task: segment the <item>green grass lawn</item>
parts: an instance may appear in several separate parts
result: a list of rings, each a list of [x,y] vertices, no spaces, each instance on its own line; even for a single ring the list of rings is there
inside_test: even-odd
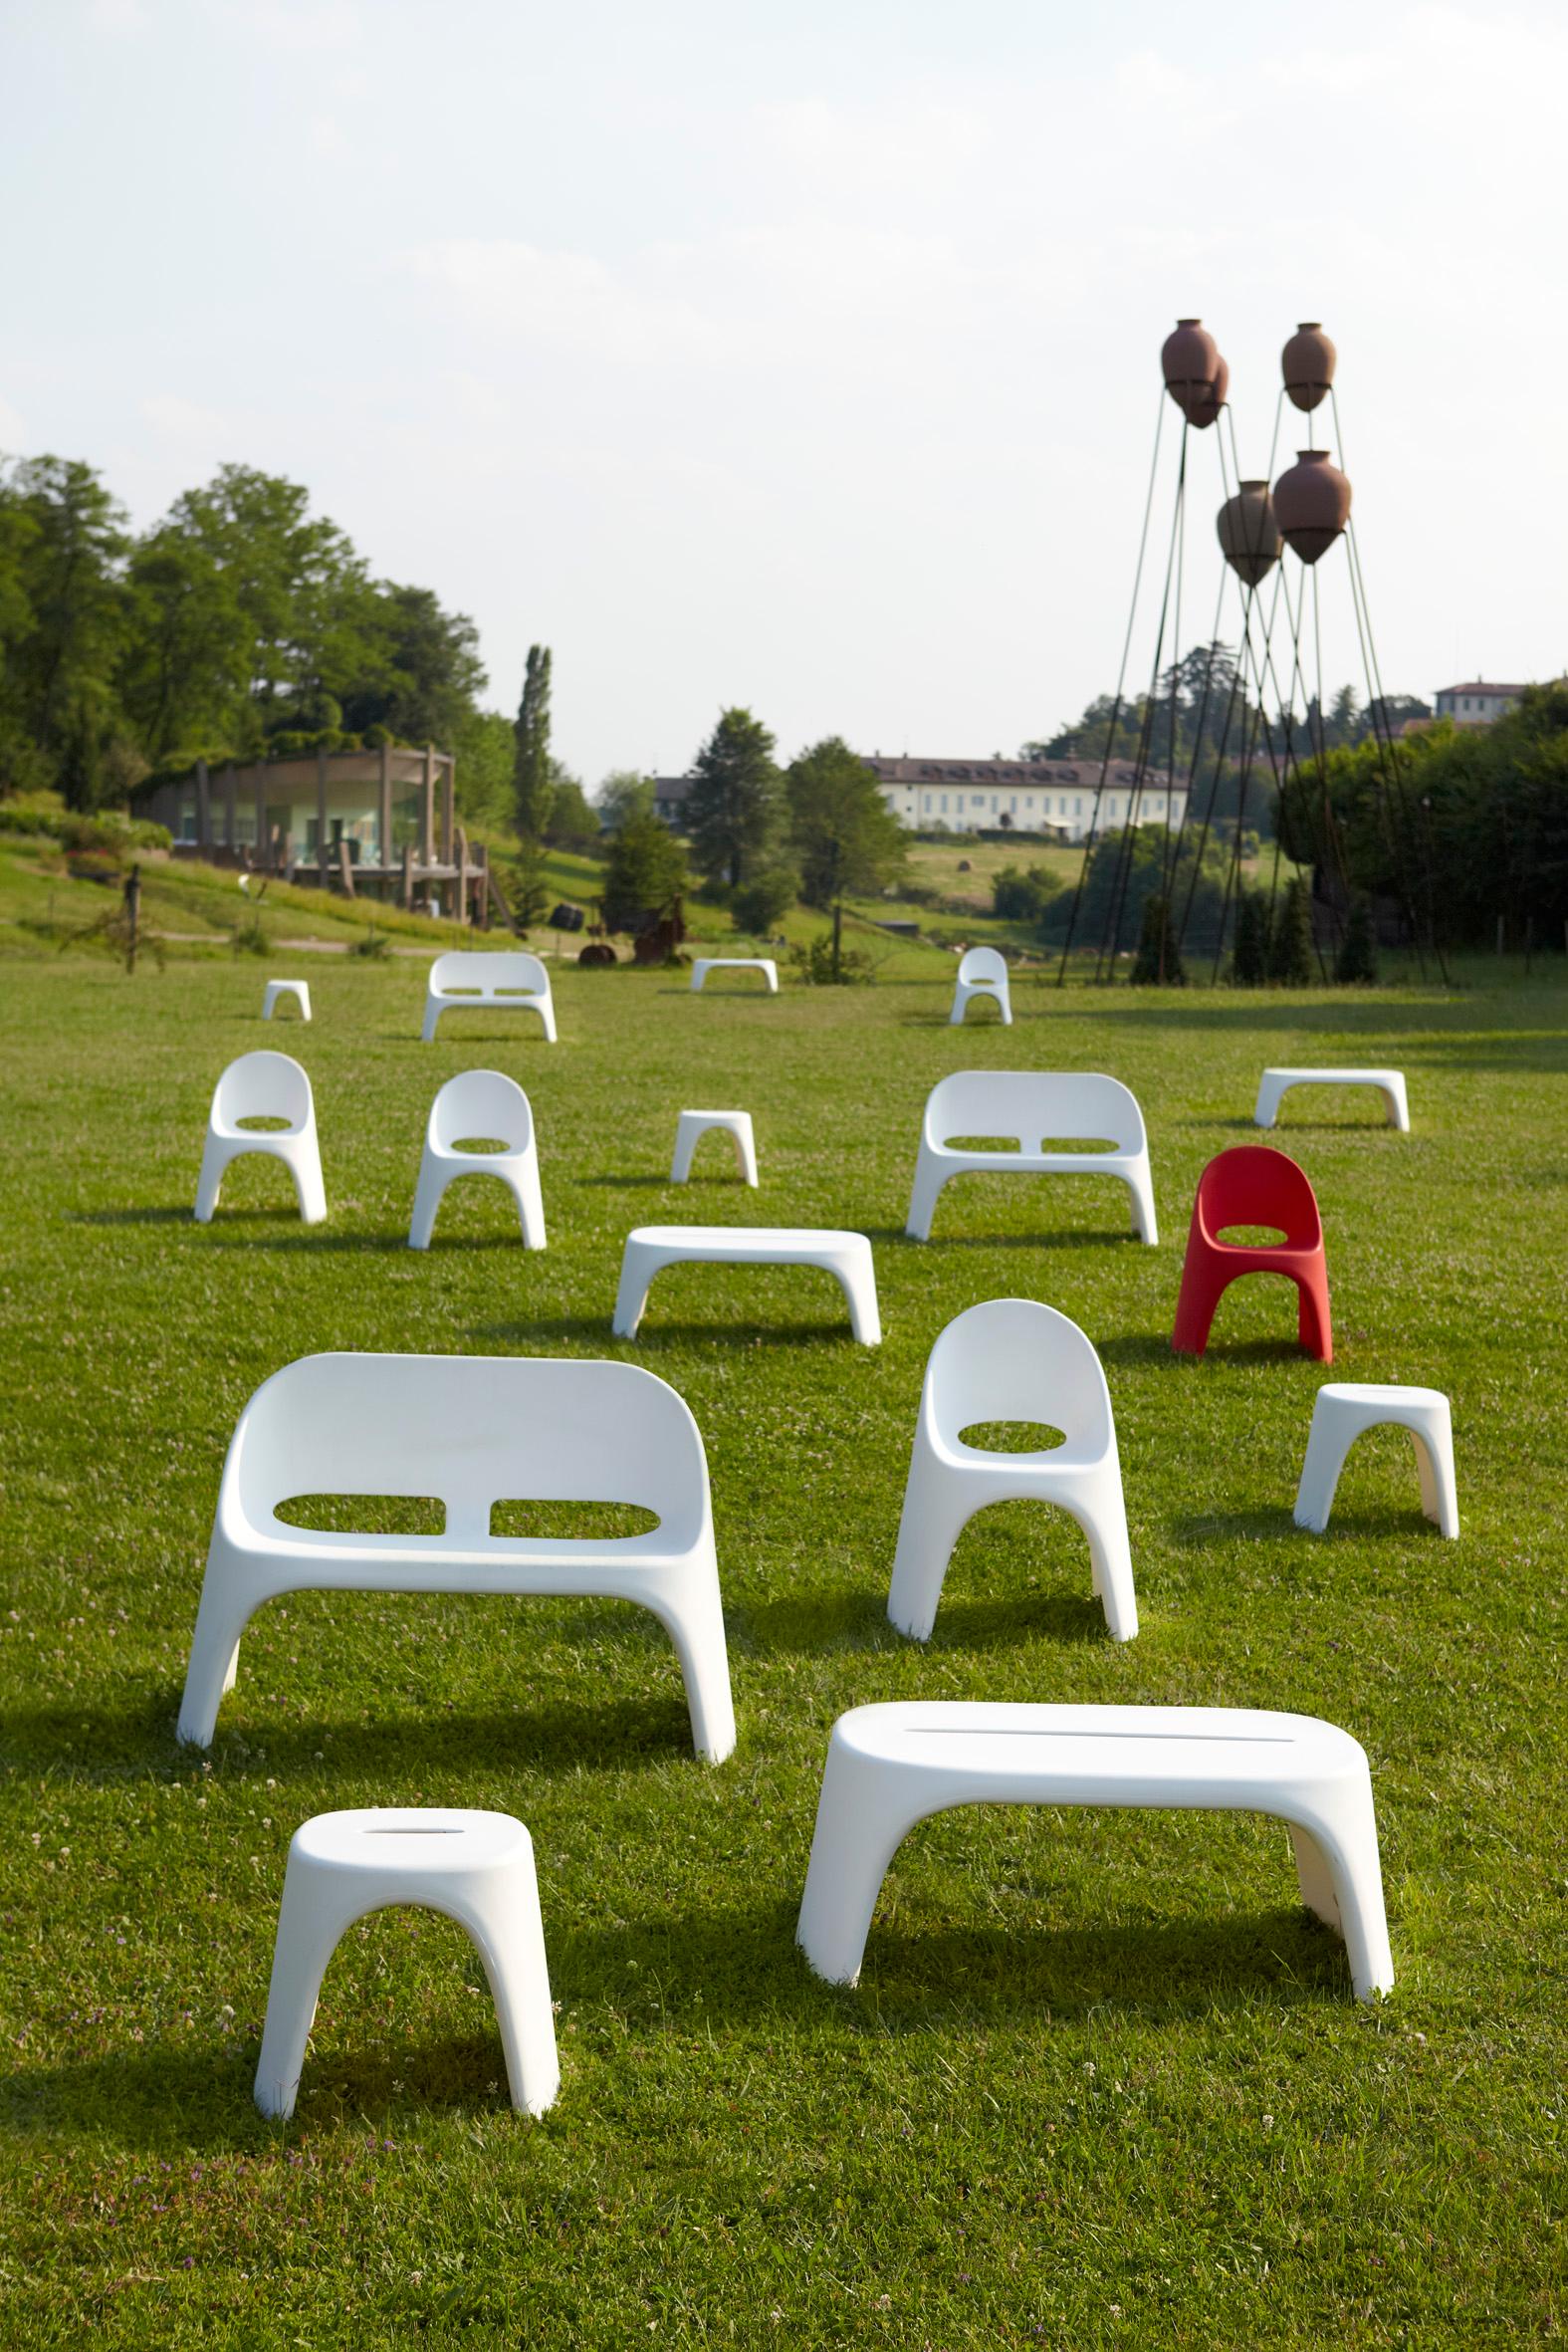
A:
[[[312,957],[315,1026],[260,1025],[261,963],[201,954],[128,981],[108,961],[14,954],[2,965],[6,1032],[4,1777],[0,2341],[27,2345],[1181,2346],[1518,2344],[1562,2335],[1568,1871],[1562,1854],[1568,1003],[1560,983],[1358,996],[1099,993],[1016,982],[1014,1029],[946,1027],[952,960],[907,950],[872,990],[691,993],[676,974],[560,972],[559,1049],[505,1016],[453,1015],[420,1047],[421,967]],[[209,1760],[177,1748],[172,1732],[225,1444],[248,1395],[282,1362],[325,1347],[630,1357],[680,1389],[707,1441],[741,1744],[720,1768],[694,1762],[674,1654],[649,1616],[612,1604],[300,1594],[254,1621]],[[792,1941],[828,1727],[846,1706],[893,1696],[1229,1704],[1320,1713],[1354,1732],[1371,1756],[1398,1986],[1376,2009],[1352,2001],[1341,1945],[1299,1908],[1285,1831],[1245,1816],[989,1810],[927,1822],[894,1859],[855,1993],[812,1980]],[[1063,1517],[1009,1505],[965,1531],[929,1648],[898,1638],[884,1610],[911,1429],[930,1343],[966,1304],[1020,1293],[1060,1306],[1101,1348],[1117,1418],[1143,1632],[1119,1649],[1104,1637],[1082,1537]],[[484,1977],[456,1928],[422,1913],[386,1913],[350,1933],[329,1971],[295,2122],[264,2123],[250,2097],[289,1834],[318,1810],[422,1800],[515,1811],[534,1833],[563,2068],[560,2104],[540,2123],[512,2114]],[[1296,1533],[1290,1510],[1320,1366],[1295,1353],[1293,1304],[1274,1281],[1232,1291],[1202,1363],[1168,1347],[1192,1187],[1209,1156],[1241,1139],[1265,1061],[1394,1061],[1409,1073],[1414,1134],[1392,1134],[1373,1095],[1290,1096],[1277,1139],[1312,1175],[1326,1227],[1340,1378],[1433,1383],[1453,1396],[1463,1537],[1447,1544],[1422,1520],[1408,1439],[1380,1431],[1352,1454],[1328,1537]],[[901,1239],[922,1099],[938,1075],[961,1065],[1108,1068],[1138,1092],[1150,1126],[1163,1245],[1140,1249],[1109,1181],[967,1179],[945,1194],[930,1246]],[[652,1220],[844,1224],[874,1237],[886,1343],[858,1349],[825,1275],[687,1267],[659,1277],[635,1346],[608,1336],[623,1234]],[[440,1079],[488,1063],[525,1083],[539,1123],[550,1249],[526,1256],[499,1186],[458,1187],[425,1257],[403,1247],[426,1110]],[[207,1102],[225,1061],[262,1044],[298,1052],[315,1083],[331,1218],[302,1230],[276,1163],[240,1163],[210,1229],[189,1219]],[[695,1102],[754,1111],[764,1186],[747,1194],[719,1137],[684,1193],[665,1186],[677,1109]]]

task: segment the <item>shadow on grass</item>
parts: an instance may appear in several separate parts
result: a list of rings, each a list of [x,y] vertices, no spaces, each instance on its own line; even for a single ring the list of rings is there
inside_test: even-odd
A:
[[[818,1323],[792,1324],[643,1320],[633,1341],[615,1337],[609,1331],[610,1313],[608,1302],[602,1316],[556,1317],[485,1323],[470,1327],[468,1338],[525,1346],[544,1340],[590,1340],[601,1347],[634,1347],[641,1358],[702,1343],[730,1342],[738,1346],[816,1347],[862,1352],[853,1338],[846,1315]]]
[[[726,1614],[733,1649],[737,1655],[830,1655],[856,1651],[889,1654],[981,1653],[1014,1647],[1020,1639],[1039,1637],[1071,1645],[1107,1641],[1101,1604],[1073,1594],[1029,1588],[1000,1597],[943,1596],[930,1642],[919,1646],[900,1633],[887,1618],[885,1583],[873,1589],[824,1586],[752,1605],[733,1606]]]
[[[194,1223],[192,1205],[188,1202],[178,1207],[138,1208],[91,1212],[71,1212],[67,1221],[73,1224],[109,1228]],[[263,1210],[237,1210],[231,1214],[257,1219],[282,1213]]]
[[[620,1190],[665,1189],[670,1187],[671,1181],[668,1175],[619,1175],[606,1174],[580,1177],[570,1180],[577,1188],[604,1188]]]
[[[1345,1947],[1334,1933],[1298,1905],[1130,1926],[1020,1924],[921,1932],[874,1922],[858,1989],[832,1987],[816,1977],[794,1944],[799,1897],[791,1893],[751,1910],[662,1916],[599,1929],[577,1929],[558,1939],[560,1984],[570,1984],[574,2007],[603,2000],[640,2007],[669,2005],[688,2025],[690,1994],[700,1992],[703,2017],[716,2025],[784,2015],[802,2021],[859,2018],[878,2031],[896,2034],[951,2028],[956,2015],[967,2019],[1071,2016],[1117,2007],[1157,2021],[1248,2008],[1264,1998],[1273,2006],[1349,1997]],[[1036,1917],[1045,1899],[1025,1900]]]
[[[1171,1532],[1179,1545],[1201,1549],[1212,1543],[1241,1538],[1295,1536],[1317,1547],[1363,1543],[1373,1539],[1400,1539],[1429,1533],[1438,1538],[1438,1529],[1415,1505],[1335,1510],[1326,1532],[1319,1533],[1297,1528],[1291,1506],[1265,1507],[1177,1517],[1171,1524]],[[1303,1554],[1308,1561],[1314,1553]]]
[[[869,1241],[880,1244],[908,1243],[911,1248],[926,1250],[1033,1250],[1045,1252],[1057,1249],[1098,1248],[1136,1242],[1138,1237],[1128,1228],[1101,1230],[1056,1229],[1045,1233],[1011,1234],[936,1234],[923,1243],[908,1235],[903,1227],[861,1227]]]
[[[420,1698],[406,1697],[368,1725],[345,1716],[274,1717],[261,1699],[247,1703],[242,1682],[238,1696],[225,1703],[210,1750],[183,1747],[174,1737],[180,1692],[168,1687],[127,1708],[84,1706],[7,1709],[0,1762],[22,1772],[67,1768],[92,1785],[117,1783],[153,1769],[188,1772],[210,1763],[214,1779],[250,1769],[264,1754],[268,1769],[309,1779],[364,1777],[394,1790],[437,1768],[467,1769],[498,1758],[530,1769],[614,1771],[692,1756],[690,1717],[677,1681],[663,1695],[549,1702],[505,1711],[464,1710],[432,1689]],[[606,1639],[606,1626],[595,1622],[595,1638]]]

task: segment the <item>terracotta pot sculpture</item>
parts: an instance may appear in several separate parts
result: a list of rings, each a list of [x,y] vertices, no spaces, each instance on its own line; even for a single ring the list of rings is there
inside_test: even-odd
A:
[[[1236,493],[1221,508],[1217,521],[1218,538],[1227,561],[1248,587],[1257,587],[1277,561],[1282,543],[1266,480],[1243,480]]]
[[[1272,491],[1273,515],[1285,541],[1304,564],[1313,565],[1343,533],[1350,514],[1352,495],[1351,482],[1333,465],[1327,451],[1315,449],[1298,452],[1297,463],[1280,476]]]
[[[1214,422],[1225,402],[1230,373],[1213,337],[1197,319],[1181,320],[1162,348],[1162,371],[1168,392],[1191,424],[1202,430]]]
[[[1300,324],[1295,335],[1287,342],[1282,353],[1282,375],[1287,396],[1300,411],[1309,412],[1317,407],[1327,394],[1333,382],[1337,355],[1335,346],[1316,321]]]

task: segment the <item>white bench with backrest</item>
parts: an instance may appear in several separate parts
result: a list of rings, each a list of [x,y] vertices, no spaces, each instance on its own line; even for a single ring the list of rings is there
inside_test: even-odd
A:
[[[1123,1183],[1130,1194],[1135,1227],[1144,1243],[1156,1244],[1158,1235],[1146,1130],[1137,1100],[1123,1083],[1103,1073],[976,1070],[955,1072],[939,1081],[927,1099],[906,1231],[911,1238],[929,1240],[936,1202],[945,1184],[961,1173],[1109,1175]],[[1052,1140],[1110,1143],[1108,1151],[1063,1151],[1046,1148]],[[967,1147],[967,1138],[992,1138],[1016,1144],[1012,1151]]]
[[[506,1010],[538,1013],[548,1042],[558,1041],[550,979],[542,960],[528,952],[513,950],[489,951],[454,950],[438,956],[431,967],[422,1028],[422,1043],[434,1040],[442,1013],[453,1010]]]
[[[796,1939],[814,1970],[832,1983],[856,1983],[878,1893],[895,1851],[913,1825],[933,1814],[962,1805],[1015,1803],[1255,1811],[1282,1819],[1290,1829],[1302,1902],[1345,1938],[1355,1996],[1368,2000],[1393,1985],[1370,1773],[1365,1752],[1350,1735],[1320,1720],[1290,1714],[1219,1708],[935,1701],[874,1704],[849,1711],[832,1726]]]
[[[690,1411],[675,1390],[640,1366],[614,1361],[328,1352],[292,1362],[261,1386],[240,1416],[225,1462],[177,1730],[182,1742],[210,1746],[221,1696],[234,1685],[241,1632],[263,1603],[294,1590],[327,1589],[620,1598],[650,1609],[669,1634],[681,1659],[696,1750],[715,1763],[732,1752],[735,1732],[704,1446]],[[286,1524],[276,1514],[291,1498],[434,1498],[444,1513],[439,1533],[336,1532]],[[652,1530],[624,1536],[537,1537],[493,1533],[494,1507],[519,1502],[639,1506],[658,1515]]]
[[[652,1279],[663,1267],[682,1262],[818,1267],[834,1276],[845,1294],[854,1338],[866,1345],[879,1345],[881,1334],[870,1241],[862,1234],[838,1230],[697,1226],[656,1226],[634,1229],[626,1240],[612,1328],[617,1336],[635,1337]]]
[[[1399,1069],[1360,1067],[1270,1067],[1262,1072],[1253,1115],[1254,1125],[1266,1128],[1274,1127],[1285,1092],[1299,1085],[1365,1086],[1375,1088],[1382,1094],[1389,1124],[1406,1133],[1410,1126],[1405,1076]]]

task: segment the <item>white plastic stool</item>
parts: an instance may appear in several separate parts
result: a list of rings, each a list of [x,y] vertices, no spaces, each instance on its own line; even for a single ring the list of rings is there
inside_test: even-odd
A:
[[[1067,1511],[1089,1538],[1093,1587],[1114,1640],[1132,1639],[1139,1626],[1112,1409],[1104,1374],[1092,1342],[1066,1315],[1038,1301],[1011,1298],[986,1301],[967,1309],[941,1331],[928,1360],[887,1603],[890,1622],[914,1639],[929,1639],[951,1553],[967,1521],[992,1503],[1034,1498]],[[1034,1422],[1063,1430],[1064,1443],[1045,1452],[1011,1453],[966,1445],[961,1433],[977,1423]]]
[[[308,1023],[313,1019],[309,983],[302,980],[272,979],[266,983],[264,998],[263,1020],[273,1019],[276,1007],[283,998],[292,996],[297,1002],[301,1018]]]
[[[1253,1115],[1254,1125],[1273,1128],[1285,1091],[1301,1084],[1374,1087],[1382,1093],[1389,1124],[1406,1133],[1410,1127],[1406,1083],[1403,1072],[1392,1068],[1348,1067],[1269,1067],[1262,1072]]]
[[[270,1050],[258,1050],[239,1057],[222,1072],[213,1095],[198,1182],[194,1221],[210,1223],[218,1202],[223,1176],[232,1159],[251,1152],[279,1159],[288,1167],[295,1183],[302,1219],[307,1225],[321,1222],[328,1213],[311,1084],[305,1069],[289,1056]],[[241,1122],[260,1117],[286,1119],[288,1127],[269,1131],[249,1128]]]
[[[1446,1395],[1433,1389],[1383,1384],[1329,1383],[1318,1389],[1294,1513],[1296,1525],[1319,1533],[1326,1529],[1339,1477],[1352,1444],[1362,1432],[1379,1424],[1394,1424],[1409,1430],[1415,1446],[1423,1511],[1447,1538],[1459,1535],[1450,1402]]]
[[[687,1109],[680,1111],[670,1180],[672,1184],[686,1183],[690,1176],[696,1145],[703,1134],[710,1130],[726,1130],[732,1137],[740,1171],[748,1186],[756,1188],[759,1182],[753,1125],[750,1113],[741,1111]]]
[[[286,2118],[292,2115],[326,1965],[348,1926],[367,1913],[395,1905],[415,1905],[441,1912],[465,1929],[478,1949],[496,2005],[513,2106],[540,2115],[555,2102],[560,2074],[533,1849],[527,1827],[507,1814],[485,1810],[364,1808],[327,1813],[304,1822],[291,1840],[254,2097],[264,2115]]]
[[[1020,1803],[1249,1810],[1280,1817],[1290,1826],[1302,1903],[1345,1937],[1355,1996],[1366,2000],[1393,1985],[1370,1774],[1366,1754],[1352,1736],[1316,1718],[1222,1708],[940,1702],[871,1704],[849,1711],[832,1726],[796,1939],[816,1973],[833,1983],[856,1983],[878,1892],[892,1856],[911,1826],[939,1811],[967,1804]]]
[[[756,970],[764,976],[767,993],[774,995],[779,994],[779,984],[777,962],[771,958],[724,957],[696,958],[693,963],[691,988],[693,992],[701,992],[710,973],[716,970]]]
[[[542,1251],[546,1246],[545,1219],[535,1126],[527,1094],[511,1077],[497,1071],[471,1070],[459,1073],[440,1088],[429,1115],[409,1235],[409,1248],[428,1249],[438,1208],[448,1186],[459,1178],[485,1176],[500,1179],[518,1202],[524,1247]],[[499,1138],[502,1149],[481,1152],[456,1148],[465,1140]]]
[[[879,1345],[881,1334],[870,1241],[863,1234],[826,1229],[656,1226],[633,1229],[626,1241],[612,1328],[616,1335],[631,1338],[636,1334],[652,1279],[663,1267],[680,1262],[806,1265],[818,1267],[835,1276],[845,1294],[854,1339],[868,1346]]]

